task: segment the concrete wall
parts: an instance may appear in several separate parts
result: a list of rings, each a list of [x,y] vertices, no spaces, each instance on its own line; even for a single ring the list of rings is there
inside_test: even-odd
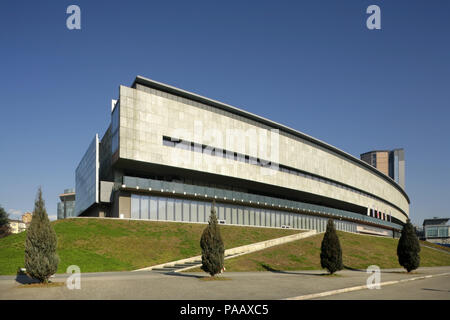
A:
[[[118,204],[119,202],[119,213],[118,217],[120,217],[120,213],[121,214],[125,215],[122,217],[127,218],[131,218],[131,200],[130,196],[123,196],[121,195],[120,194]]]
[[[124,214],[123,218],[131,218],[131,199],[129,194],[124,194],[120,192],[116,191],[113,195],[112,208],[111,206],[110,213],[110,217],[116,218],[120,218],[120,214]]]
[[[393,206],[364,194],[345,189],[314,179],[305,178],[288,173],[267,169],[254,165],[216,157],[196,152],[163,146],[162,141],[163,135],[192,141],[250,155],[256,154],[252,144],[246,143],[243,151],[238,143],[246,138],[240,135],[229,140],[230,130],[242,130],[249,133],[254,132],[260,137],[266,135],[266,141],[258,144],[259,153],[266,147],[265,159],[273,161],[349,185],[386,200],[409,214],[409,204],[403,194],[387,181],[363,166],[325,148],[287,133],[283,133],[278,136],[278,149],[271,149],[271,138],[276,136],[267,126],[225,111],[166,93],[158,93],[152,88],[146,92],[120,85],[120,158],[122,158],[173,166],[251,180],[307,192],[367,207],[373,207],[385,212],[402,221],[406,221],[406,217]],[[216,132],[216,136],[210,134]]]

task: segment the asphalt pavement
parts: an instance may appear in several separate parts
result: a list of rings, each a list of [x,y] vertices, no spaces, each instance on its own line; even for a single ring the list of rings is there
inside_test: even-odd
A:
[[[208,276],[204,273],[184,273],[164,274],[146,271],[140,272],[123,272],[85,273],[80,275],[80,289],[69,289],[65,284],[68,274],[57,274],[51,281],[65,283],[61,286],[44,288],[25,287],[21,284],[29,281],[24,277],[8,276],[0,276],[0,299],[41,299],[45,300],[70,299],[121,299],[140,300],[144,299],[159,300],[227,300],[231,299],[264,300],[286,299],[340,289],[366,285],[369,274],[364,270],[343,270],[332,276],[327,275],[322,271],[266,272],[226,272],[220,276],[225,280],[206,281],[202,278]],[[380,277],[381,282],[404,280],[431,275],[437,277],[421,280],[416,280],[399,284],[393,284],[376,289],[370,290],[366,288],[348,293],[326,296],[321,299],[450,299],[450,267],[436,267],[432,268],[420,268],[413,273],[408,274],[402,269],[391,269],[381,270]]]

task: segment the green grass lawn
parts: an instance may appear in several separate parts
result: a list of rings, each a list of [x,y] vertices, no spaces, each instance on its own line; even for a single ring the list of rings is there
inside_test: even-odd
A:
[[[206,225],[169,222],[137,221],[109,219],[90,219],[66,219],[52,222],[58,238],[58,247],[57,252],[60,258],[58,273],[64,273],[69,265],[78,265],[83,272],[117,271],[132,270],[175,260],[201,255],[200,240],[201,234]],[[222,237],[226,249],[284,236],[300,232],[296,230],[227,226],[220,226]],[[19,266],[24,268],[24,247],[26,236],[26,231],[0,239],[0,275],[15,274]]]
[[[319,234],[311,237],[276,246],[253,253],[235,258],[225,260],[226,271],[252,271],[283,270],[287,271],[300,270],[316,270],[321,269],[320,262],[320,250],[323,234]],[[402,268],[398,263],[396,252],[398,240],[397,239],[360,235],[338,231],[338,234],[343,252],[343,262],[346,267],[358,269],[365,269],[371,265],[377,265],[381,268]],[[450,266],[450,254],[427,248],[421,247],[421,262],[420,266],[424,267],[439,266]],[[200,269],[194,269],[186,272],[201,271]]]

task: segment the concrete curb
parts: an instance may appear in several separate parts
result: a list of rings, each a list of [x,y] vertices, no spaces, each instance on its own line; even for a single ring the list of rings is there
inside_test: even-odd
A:
[[[299,296],[282,299],[280,300],[305,300],[323,297],[337,294],[355,291],[360,290],[368,289],[367,285],[358,286],[340,289],[334,290],[318,293]],[[446,273],[431,275],[417,277],[406,279],[390,281],[380,283],[380,286],[384,286],[396,284],[403,283],[411,281],[424,279],[441,276],[450,275],[450,272]]]

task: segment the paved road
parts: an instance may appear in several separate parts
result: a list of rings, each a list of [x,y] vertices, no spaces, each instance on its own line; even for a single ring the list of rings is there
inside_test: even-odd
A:
[[[378,290],[375,289],[350,292],[321,298],[321,299],[332,300],[367,300],[365,299],[388,300],[394,299],[401,300],[450,300],[450,275],[440,277],[418,280],[382,287]]]
[[[230,279],[221,281],[203,281],[204,273],[166,274],[160,274],[153,272],[122,272],[81,274],[81,290],[69,290],[66,286],[45,288],[20,288],[14,277],[6,276],[0,276],[0,299],[159,299],[163,300],[180,299],[206,300],[213,299],[221,300],[236,299],[265,300],[280,299],[350,287],[364,285],[369,275],[364,271],[355,271],[345,270],[340,272],[338,276],[325,276],[322,271],[274,272],[254,272],[238,273],[226,272],[223,276]],[[407,274],[400,269],[383,270],[381,274],[381,282],[411,278],[431,274],[438,274],[450,272],[450,267],[437,267],[435,268],[420,268],[415,274]],[[353,293],[348,299],[373,299],[372,294],[382,299],[382,292],[389,292],[389,297],[395,299],[403,299],[405,293],[401,285],[393,285],[379,290],[362,290]],[[434,282],[427,283],[427,289],[448,290],[450,277],[441,276]],[[439,291],[439,299],[450,299],[450,292]],[[421,290],[414,297],[420,297],[422,291],[425,299],[430,295],[430,290]],[[53,281],[64,282],[68,275],[57,275]]]

